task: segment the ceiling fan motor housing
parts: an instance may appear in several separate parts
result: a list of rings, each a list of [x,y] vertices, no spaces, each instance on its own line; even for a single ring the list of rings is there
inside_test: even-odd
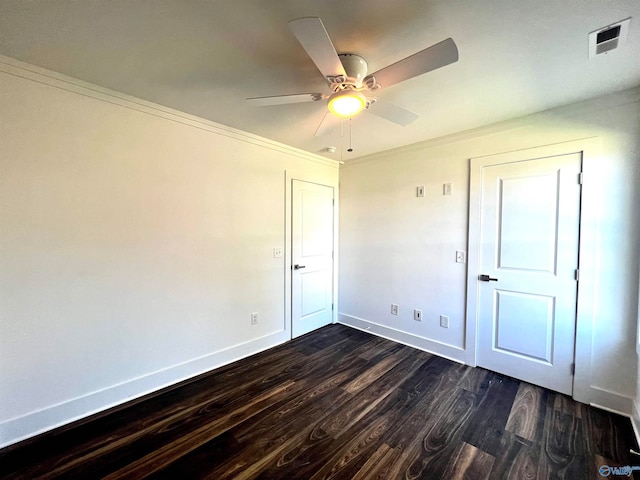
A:
[[[358,88],[362,88],[362,83],[368,72],[368,65],[365,59],[359,55],[346,53],[338,55],[347,75],[347,83],[353,84]]]

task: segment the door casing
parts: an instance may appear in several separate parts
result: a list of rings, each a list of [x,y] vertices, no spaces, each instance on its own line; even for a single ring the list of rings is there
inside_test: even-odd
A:
[[[285,198],[285,229],[283,242],[285,246],[284,257],[284,307],[285,313],[283,329],[290,340],[293,338],[292,319],[292,285],[293,271],[291,270],[292,262],[292,214],[293,180],[298,180],[334,188],[334,212],[333,243],[334,247],[333,270],[333,299],[334,307],[332,319],[332,323],[337,323],[337,313],[339,309],[338,286],[338,274],[339,252],[338,246],[339,210],[339,200],[337,176],[334,183],[331,178],[319,179],[313,175],[308,175],[304,172],[299,170],[284,170]]]
[[[302,281],[301,277],[307,275],[307,271],[313,264],[317,264],[318,255],[311,255],[304,261],[304,257],[296,258],[295,253],[298,248],[302,249],[302,245],[295,245],[296,230],[294,227],[296,223],[296,213],[302,213],[297,208],[302,206],[303,193],[320,193],[323,197],[327,194],[331,194],[331,224],[330,244],[322,242],[327,248],[327,254],[320,256],[326,259],[321,264],[330,264],[331,269],[329,289],[331,293],[331,298],[326,300],[326,309],[322,310],[321,319],[330,318],[330,324],[335,322],[335,317],[334,301],[335,297],[334,288],[334,275],[335,267],[334,260],[335,240],[334,236],[335,222],[335,189],[331,186],[296,179],[292,179],[291,183],[292,201],[291,206],[292,210],[291,225],[291,245],[292,263],[302,262],[306,264],[306,270],[295,271],[292,264],[290,268],[291,276],[291,336],[294,338],[308,332],[306,322],[296,325],[295,304],[298,300],[295,295],[297,290],[301,302],[304,297],[303,289],[295,289],[298,281]],[[299,204],[298,206],[298,196],[295,195],[296,189],[300,189]],[[300,232],[299,240],[303,240],[304,235]],[[316,319],[314,328],[319,328]],[[322,319],[321,326],[327,325]],[[300,227],[307,222],[301,222]],[[313,275],[313,269],[309,274]],[[302,323],[302,317],[298,320]],[[303,254],[301,250],[297,253]]]
[[[478,293],[480,268],[481,198],[481,183],[482,168],[497,161],[506,163],[527,158],[537,158],[575,153],[582,153],[583,171],[587,177],[589,165],[598,159],[600,149],[598,137],[591,137],[585,139],[472,158],[470,159],[469,196],[469,227],[467,263],[467,294],[465,344],[465,363],[471,366],[477,366]],[[593,334],[595,279],[587,275],[581,275],[577,296],[575,360],[575,370],[573,390],[573,399],[589,404],[593,401],[594,393],[589,381],[592,368],[592,342]],[[596,195],[590,195],[594,184],[583,178],[582,202],[580,216],[579,256],[581,272],[596,272],[597,242],[593,235],[584,235],[584,231],[595,232],[598,226],[597,213],[599,209]]]

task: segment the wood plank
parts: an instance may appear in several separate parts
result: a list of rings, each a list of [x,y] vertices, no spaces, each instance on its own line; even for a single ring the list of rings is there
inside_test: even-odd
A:
[[[140,459],[104,477],[104,480],[138,479],[157,471],[205,443],[226,432],[235,426],[260,413],[272,403],[291,394],[286,390],[295,384],[288,382],[268,392],[241,407],[214,421],[206,424],[185,436],[160,448]]]
[[[554,409],[566,414],[571,415],[582,420],[583,416],[583,412],[585,405],[575,401],[566,395],[555,392],[550,393],[554,398],[553,407]]]
[[[311,355],[327,348],[334,347],[341,342],[345,342],[351,339],[358,341],[358,334],[353,332],[346,332],[326,326],[309,334],[306,334],[298,338],[296,343],[296,347],[302,354]]]
[[[494,479],[517,480],[531,480],[540,478],[538,475],[538,469],[540,453],[540,443],[532,443],[507,431],[505,431],[501,440],[501,453],[496,459],[492,469],[490,478]]]
[[[585,451],[585,444],[582,429],[582,424],[577,418],[553,409],[548,409],[545,422],[549,422],[544,426],[544,443],[547,453],[552,456],[569,456],[582,455]]]
[[[280,456],[277,463],[264,472],[266,478],[289,478],[290,473],[280,468],[285,466],[303,479],[315,475],[318,470],[327,471],[327,463],[333,463],[333,468],[346,478],[356,474],[365,460],[379,446],[374,442],[361,443],[360,432],[375,425],[376,431],[387,430],[398,423],[399,419],[409,411],[418,399],[414,394],[397,387],[403,380],[403,376],[394,376],[389,374],[368,387],[358,396],[359,402],[353,402],[354,396],[316,422],[312,431],[301,444],[293,446]],[[395,370],[402,371],[405,378],[415,372],[423,360],[417,354],[404,360]],[[371,395],[363,403],[364,391]],[[387,419],[382,424],[375,423],[382,418]],[[331,452],[337,452],[334,457],[327,459]]]
[[[575,456],[567,455],[563,456],[551,455],[542,446],[538,468],[538,478],[551,479],[559,478],[562,479],[597,479],[597,473],[588,468],[589,464],[584,455]]]
[[[343,387],[344,390],[349,393],[354,394],[363,389],[375,381],[397,365],[404,359],[398,355],[392,355],[374,364],[368,369]]]
[[[467,368],[462,376],[458,385],[459,387],[478,394],[486,383],[487,377],[490,373],[489,371],[479,367],[474,368]]]
[[[439,409],[438,414],[431,418],[417,434],[419,442],[415,442],[404,452],[405,461],[400,468],[408,478],[419,478],[427,475],[437,478],[442,477],[450,459],[458,445],[468,418],[473,414],[476,394],[457,388],[455,393],[443,407]]]
[[[448,466],[442,477],[453,480],[486,480],[491,478],[491,472],[495,458],[469,444],[462,442],[451,458]]]
[[[462,438],[466,442],[496,457],[500,454],[501,440],[518,388],[519,382],[511,378],[496,374],[492,374],[484,394],[476,410],[469,420],[467,427]]]
[[[293,445],[263,472],[263,478],[289,480],[292,470],[300,478],[306,478],[325,475],[331,477],[352,478],[380,446],[381,438],[415,401],[415,397],[400,389],[395,389],[387,396],[371,411],[356,423],[357,427],[348,429],[344,434],[334,437],[330,435],[320,427],[321,421],[316,423],[311,435],[298,445]],[[339,411],[339,407],[324,417],[327,418]]]
[[[345,431],[350,428],[385,399],[393,390],[397,388],[411,376],[425,362],[423,358],[411,355],[412,352],[407,352],[404,359],[391,370],[371,383],[365,388],[359,391],[359,394],[354,396],[343,405],[335,416],[320,423],[319,427],[335,438],[339,436]]]
[[[399,456],[399,450],[391,448],[388,444],[384,443],[369,458],[355,474],[352,480],[389,480],[389,470]]]
[[[308,424],[309,420],[325,414],[329,406],[337,404],[336,407],[350,400],[353,396],[338,387],[346,380],[353,375],[352,371],[347,370],[338,373],[318,384],[310,382],[307,389],[284,404],[263,417],[258,421],[250,424],[238,426],[233,432],[240,443],[250,443],[261,438],[268,438],[274,435],[282,435],[282,429],[299,429],[298,424]]]
[[[357,465],[362,465],[366,460],[369,454],[371,447],[377,445],[382,436],[389,428],[391,424],[391,419],[386,416],[376,416],[369,424],[360,426],[358,430],[358,434],[347,443],[342,445],[342,447],[337,449],[310,478],[310,480],[317,480],[336,477],[351,478],[352,476],[348,471],[349,467],[356,467],[356,471],[358,470]]]
[[[225,459],[236,456],[241,452],[243,447],[235,438],[231,431],[227,431],[218,436],[182,457],[168,466],[145,477],[148,480],[187,480],[191,479],[195,480],[199,480],[206,477],[207,473],[211,471]]]
[[[373,359],[378,356],[383,356],[383,355],[392,353],[397,350],[398,344],[389,340],[385,339],[381,337],[377,337],[370,343],[372,344],[366,346],[366,348],[360,348],[357,354],[365,360],[369,361]]]
[[[288,428],[283,433],[281,425],[273,431],[269,431],[266,435],[259,435],[258,440],[250,442],[252,448],[249,452],[229,461],[225,465],[209,474],[206,478],[223,480],[229,478],[246,478],[289,479],[294,471],[297,478],[309,478],[326,460],[326,454],[322,453],[327,445],[332,446],[333,438],[318,426],[326,419],[335,415],[352,396],[339,387],[330,391],[322,405],[315,405],[313,411],[307,411],[294,428]]]
[[[535,442],[541,440],[541,433],[544,426],[546,398],[545,391],[542,387],[539,387],[523,382],[519,386],[506,425],[505,430],[530,441]]]
[[[312,392],[307,392],[307,401],[302,401],[297,397],[286,403],[276,410],[254,422],[245,422],[230,431],[240,447],[231,454],[220,457],[210,457],[202,453],[211,449],[211,444],[205,444],[182,458],[162,471],[156,478],[169,479],[179,478],[184,468],[199,463],[199,471],[202,479],[208,476],[215,479],[230,478],[246,470],[259,463],[266,465],[268,459],[274,460],[281,452],[302,442],[305,435],[312,435],[314,418],[321,418],[342,403],[350,395],[338,388],[328,389],[324,385]]]
[[[590,478],[594,472],[590,472],[584,455],[585,449],[585,444],[582,432],[582,424],[578,418],[563,413],[553,408],[553,399],[549,398],[546,411],[543,440],[540,447],[540,457],[538,467],[538,475],[544,478]]]
[[[464,367],[448,360],[437,357],[433,357],[427,361],[407,380],[401,384],[401,388],[414,393],[418,396],[419,400],[414,409],[406,414],[390,433],[386,441],[391,447],[406,451],[412,443],[416,442],[416,435],[440,414],[440,410],[450,403],[450,399],[455,391]]]
[[[357,357],[351,357],[350,361],[344,363],[333,376],[320,380],[309,377],[298,382],[305,385],[293,399],[264,412],[262,417],[255,422],[247,423],[234,428],[233,433],[240,443],[247,446],[235,457],[229,458],[213,468],[209,464],[210,474],[215,478],[225,478],[258,462],[264,462],[267,457],[275,450],[286,449],[294,438],[299,442],[298,434],[303,431],[312,432],[312,419],[319,418],[329,414],[331,408],[337,408],[352,396],[339,388],[345,381],[350,380],[361,372],[367,362]],[[191,458],[185,456],[183,463],[193,462]],[[331,369],[324,369],[320,372],[327,374],[331,373]]]

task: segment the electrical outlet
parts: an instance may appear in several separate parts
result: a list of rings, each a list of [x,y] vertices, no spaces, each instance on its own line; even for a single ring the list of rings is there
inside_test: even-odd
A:
[[[275,247],[274,249],[273,247],[273,258],[282,258],[283,256],[283,248],[279,247]]]
[[[444,328],[449,328],[449,317],[444,315],[440,315],[440,326]]]
[[[465,257],[466,256],[464,251],[456,251],[456,262],[458,263],[462,263],[464,264],[466,260]]]
[[[422,321],[422,311],[417,309],[414,309],[414,320],[418,321]]]
[[[396,316],[398,315],[398,311],[399,309],[398,305],[394,304],[392,304],[391,307],[391,314]]]
[[[416,187],[416,196],[419,197],[424,197],[424,186],[420,186]]]
[[[256,325],[258,322],[258,312],[251,313],[251,317],[250,315],[251,321],[251,325]]]

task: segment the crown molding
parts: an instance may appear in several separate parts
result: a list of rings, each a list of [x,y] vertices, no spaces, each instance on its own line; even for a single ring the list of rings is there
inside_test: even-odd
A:
[[[481,137],[502,133],[535,125],[543,118],[553,118],[557,121],[564,120],[585,114],[609,109],[633,103],[640,102],[640,86],[576,102],[562,106],[471,129],[379,152],[356,158],[348,161],[341,168],[386,157],[393,154],[399,154],[419,151],[450,144],[462,142]]]
[[[11,57],[0,55],[0,72],[10,75],[64,90],[157,117],[207,131],[212,133],[273,150],[302,159],[338,168],[340,162],[253,134],[145,100],[62,74],[20,61]]]

